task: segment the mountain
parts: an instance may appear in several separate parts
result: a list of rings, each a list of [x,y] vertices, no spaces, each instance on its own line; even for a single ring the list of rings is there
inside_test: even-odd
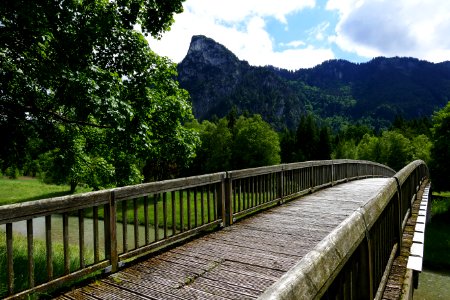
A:
[[[235,106],[240,113],[247,111],[260,114],[277,129],[286,127],[293,128],[297,125],[302,114],[309,112],[338,123],[344,121],[353,122],[361,120],[376,127],[387,126],[397,116],[409,119],[431,116],[432,112],[444,106],[450,100],[450,62],[436,64],[412,58],[392,58],[378,57],[366,63],[357,64],[342,60],[329,60],[313,68],[290,71],[269,66],[261,67],[251,66],[245,61],[241,61],[227,48],[204,36],[193,36],[187,55],[178,66],[178,77],[181,87],[189,91],[193,105],[194,115],[200,120],[209,119],[213,116],[223,117]]]

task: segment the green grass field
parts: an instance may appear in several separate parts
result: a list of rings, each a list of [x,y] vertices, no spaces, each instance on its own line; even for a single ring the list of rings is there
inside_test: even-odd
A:
[[[46,184],[35,178],[22,177],[18,179],[9,179],[5,177],[0,177],[0,205],[15,203],[48,198],[69,195],[70,187],[67,185],[52,185]],[[88,188],[78,187],[75,193],[86,192],[92,190]]]

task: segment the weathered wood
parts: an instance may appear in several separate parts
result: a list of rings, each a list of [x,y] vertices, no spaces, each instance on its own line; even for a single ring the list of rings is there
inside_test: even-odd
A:
[[[5,298],[5,300],[16,299],[23,299],[27,297],[31,293],[41,293],[56,289],[61,287],[74,280],[82,278],[88,275],[103,269],[107,267],[110,264],[106,261],[90,266],[88,266],[84,269],[73,272],[68,275],[63,276],[55,279],[49,282],[44,283],[34,287],[34,288],[30,289],[17,293],[10,297]]]
[[[149,244],[150,243],[149,234],[149,223],[148,206],[148,196],[144,196],[143,198],[144,202],[144,219],[145,241],[145,245]]]
[[[111,266],[111,271],[115,273],[118,269],[118,260],[117,237],[117,230],[116,226],[117,222],[116,215],[116,204],[115,193],[111,192],[109,200],[109,204],[104,208],[108,210],[108,219],[109,217],[108,226],[108,236],[109,242],[108,244],[110,248],[107,250],[109,254],[109,258]],[[106,237],[106,231],[105,234]]]
[[[12,224],[7,222],[6,227],[6,246],[7,274],[7,279],[8,293],[13,295],[14,291],[14,278],[13,257],[13,243]]]
[[[142,184],[130,186],[114,189],[116,196],[117,200],[127,199],[141,197],[146,195],[157,194],[165,192],[178,191],[178,190],[191,188],[203,185],[211,184],[220,182],[225,177],[226,173],[216,173],[214,174],[210,174],[198,176],[168,180],[156,182]]]
[[[197,188],[194,188],[194,197],[193,195],[194,201],[194,227],[198,227],[198,192]]]
[[[127,252],[128,250],[128,218],[127,214],[128,212],[127,205],[127,201],[125,200],[123,201],[122,202],[122,245],[123,253]]]
[[[52,232],[51,216],[50,215],[45,217],[45,222],[46,242],[46,260],[47,280],[49,281],[53,279],[53,261],[52,240],[51,232]]]
[[[176,206],[176,196],[175,191],[172,191],[171,194],[171,212],[172,230],[172,235],[175,235],[176,233]]]
[[[139,247],[139,231],[138,212],[138,201],[135,197],[133,200],[133,213],[134,237],[134,247],[135,249]]]
[[[159,195],[157,194],[155,194],[153,198],[154,219],[154,231],[155,241],[158,241],[159,239],[159,226],[158,209],[158,205]]]
[[[92,192],[83,194],[66,196],[32,201],[25,202],[0,206],[0,224],[11,223],[17,221],[53,214],[55,214],[72,211],[76,211],[79,209],[91,207],[107,203],[110,191],[100,191],[98,192]]]
[[[70,273],[70,261],[69,242],[69,236],[68,213],[64,213],[63,216],[63,238],[64,258],[64,275],[66,275]]]
[[[180,231],[181,233],[184,232],[185,225],[184,220],[185,213],[184,208],[184,192],[185,191],[181,190],[179,196],[180,215]]]
[[[84,212],[82,209],[78,211],[79,231],[79,255],[80,265],[80,269],[83,269],[85,266],[85,254],[84,235]]]
[[[167,239],[168,235],[167,230],[168,230],[167,221],[168,216],[167,207],[167,193],[163,193],[163,223],[164,239]]]
[[[33,230],[33,219],[29,219],[28,221],[27,219],[27,246],[28,266],[28,286],[29,288],[33,288],[35,284],[34,269],[34,251]]]
[[[204,203],[204,189],[202,186],[200,189],[200,198],[201,206],[200,204],[201,221],[201,225],[204,225],[205,223],[204,214],[205,210]]]
[[[98,216],[98,206],[94,206],[93,209],[93,233],[94,253],[94,263],[97,263],[99,260],[99,251],[100,253],[99,246],[99,235]]]

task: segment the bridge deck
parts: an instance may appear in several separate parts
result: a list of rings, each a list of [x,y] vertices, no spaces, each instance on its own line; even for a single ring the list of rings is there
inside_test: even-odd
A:
[[[58,297],[60,299],[255,299],[300,260],[337,226],[353,212],[376,194],[387,181],[381,178],[353,181],[322,190],[248,218],[222,230],[199,238],[124,269],[119,272],[80,288],[76,289]]]

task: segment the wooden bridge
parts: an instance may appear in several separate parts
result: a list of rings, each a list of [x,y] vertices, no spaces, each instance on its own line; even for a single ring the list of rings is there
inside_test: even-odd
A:
[[[64,291],[54,295],[59,299],[288,299],[340,298],[351,299],[372,298],[397,299],[410,293],[411,282],[416,273],[406,267],[408,260],[412,269],[420,270],[423,251],[423,228],[415,229],[416,223],[422,223],[427,209],[419,204],[423,197],[426,201],[430,191],[422,195],[429,174],[426,165],[420,161],[413,162],[398,173],[382,165],[365,161],[338,160],[298,163],[227,172],[139,185],[65,197],[42,200],[0,207],[0,224],[5,224],[7,264],[2,271],[6,273],[5,296],[12,298],[40,295],[64,286]],[[34,225],[40,217],[45,225],[45,278],[36,278]],[[27,255],[24,265],[16,265],[14,224],[26,221]],[[57,241],[54,219],[61,215],[62,238]],[[95,281],[83,281],[70,289],[69,284],[91,274],[99,275]],[[14,277],[16,268],[28,268],[28,278]],[[69,232],[70,226],[76,226],[75,243]],[[57,256],[62,257],[60,270],[56,266]],[[92,242],[86,238],[88,232],[92,233]]]

